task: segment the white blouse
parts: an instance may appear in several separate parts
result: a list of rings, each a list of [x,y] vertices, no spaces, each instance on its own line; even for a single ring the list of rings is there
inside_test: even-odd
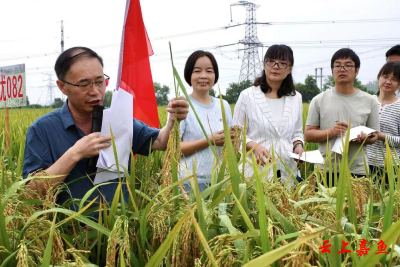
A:
[[[238,101],[235,106],[233,120],[235,125],[244,126],[245,118],[247,131],[246,139],[247,143],[252,141],[263,146],[270,152],[272,144],[276,155],[277,153],[284,163],[291,171],[295,178],[296,163],[293,159],[289,157],[287,152],[293,152],[293,142],[299,140],[304,143],[304,139],[302,117],[302,97],[300,93],[296,91],[296,96],[284,96],[284,107],[282,116],[278,125],[265,95],[261,90],[259,86],[253,86],[241,92]],[[282,162],[278,161],[276,169],[281,171],[281,181],[286,182],[291,173],[287,171]],[[253,176],[253,169],[250,164],[246,164],[245,176]],[[268,174],[268,179],[272,179],[273,172],[271,167]]]

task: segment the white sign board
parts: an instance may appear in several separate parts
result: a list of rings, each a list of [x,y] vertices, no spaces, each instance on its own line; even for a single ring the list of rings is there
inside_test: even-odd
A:
[[[26,106],[26,85],[25,64],[20,64],[18,65],[8,66],[4,67],[0,67],[0,108],[5,108]]]

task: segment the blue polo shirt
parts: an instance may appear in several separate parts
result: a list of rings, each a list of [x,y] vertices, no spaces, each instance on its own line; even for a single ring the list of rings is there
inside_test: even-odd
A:
[[[61,109],[55,110],[37,119],[29,128],[27,132],[24,158],[23,177],[26,178],[31,173],[40,169],[44,170],[52,165],[71,147],[80,139],[86,135],[80,128],[76,126],[68,107],[68,99]],[[68,200],[77,199],[81,199],[88,191],[94,187],[93,181],[96,176],[87,170],[88,159],[84,159],[79,161],[66,178],[64,182],[68,186],[57,196],[57,203],[62,204]],[[159,133],[158,129],[152,128],[140,121],[134,119],[133,124],[133,131],[132,150],[134,154],[148,155],[151,142],[157,139]],[[111,202],[118,184],[118,179],[114,179],[112,184],[102,185],[95,190],[89,199],[93,199],[100,194],[104,195],[107,201]]]

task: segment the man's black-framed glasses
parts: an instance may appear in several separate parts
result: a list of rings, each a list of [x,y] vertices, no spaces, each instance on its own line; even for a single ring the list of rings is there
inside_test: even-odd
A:
[[[277,62],[273,60],[269,59],[265,61],[266,65],[272,68],[276,66],[274,65],[277,65],[279,69],[287,69],[289,66],[289,64],[282,62]]]
[[[104,79],[93,82],[83,82],[79,84],[74,84],[61,79],[61,81],[67,84],[78,87],[84,92],[87,91],[95,85],[100,89],[103,89],[108,86],[109,81],[110,77],[108,75],[104,74]]]
[[[339,71],[343,68],[346,71],[350,70],[356,66],[354,65],[344,65],[336,64],[332,66],[333,70],[338,71]]]

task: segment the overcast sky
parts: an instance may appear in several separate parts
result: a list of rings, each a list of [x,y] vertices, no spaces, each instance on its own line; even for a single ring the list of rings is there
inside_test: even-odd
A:
[[[257,26],[259,40],[266,45],[281,43],[291,46],[294,52],[295,63],[293,71],[295,82],[303,82],[308,74],[315,75],[315,68],[323,68],[323,75],[330,74],[330,59],[334,52],[343,47],[350,47],[358,53],[361,59],[361,68],[358,78],[365,84],[376,79],[376,75],[385,61],[385,53],[392,46],[400,43],[400,31],[399,0],[297,0],[263,1],[257,0],[252,2],[260,6],[256,13],[258,22],[275,22],[270,26]],[[25,63],[27,78],[27,93],[31,103],[45,104],[49,74],[54,74],[53,66],[60,51],[60,24],[64,20],[65,42],[65,49],[75,46],[87,46],[99,53],[104,59],[105,67],[104,72],[112,78],[108,90],[114,89],[116,81],[121,37],[126,2],[122,0],[107,1],[103,0],[0,0],[0,67]],[[245,22],[246,9],[239,6],[232,7],[233,23],[230,16],[230,5],[238,1],[218,0],[142,0],[141,4],[143,17],[155,54],[150,58],[153,81],[173,87],[173,79],[169,54],[168,41],[171,41],[174,54],[174,62],[182,76],[185,62],[190,53],[198,49],[208,50],[215,55],[220,69],[220,79],[218,84],[223,94],[231,82],[238,82],[243,53],[236,50],[244,47],[238,45],[216,48],[220,46],[235,43],[245,37],[245,25],[223,30],[209,31],[199,34],[184,35],[192,32],[212,29]],[[335,21],[335,23],[297,23],[305,21]],[[53,81],[55,96],[61,96]],[[260,58],[267,48],[259,48]],[[371,20],[379,20],[382,22],[367,22]],[[342,23],[344,19],[353,23]]]

